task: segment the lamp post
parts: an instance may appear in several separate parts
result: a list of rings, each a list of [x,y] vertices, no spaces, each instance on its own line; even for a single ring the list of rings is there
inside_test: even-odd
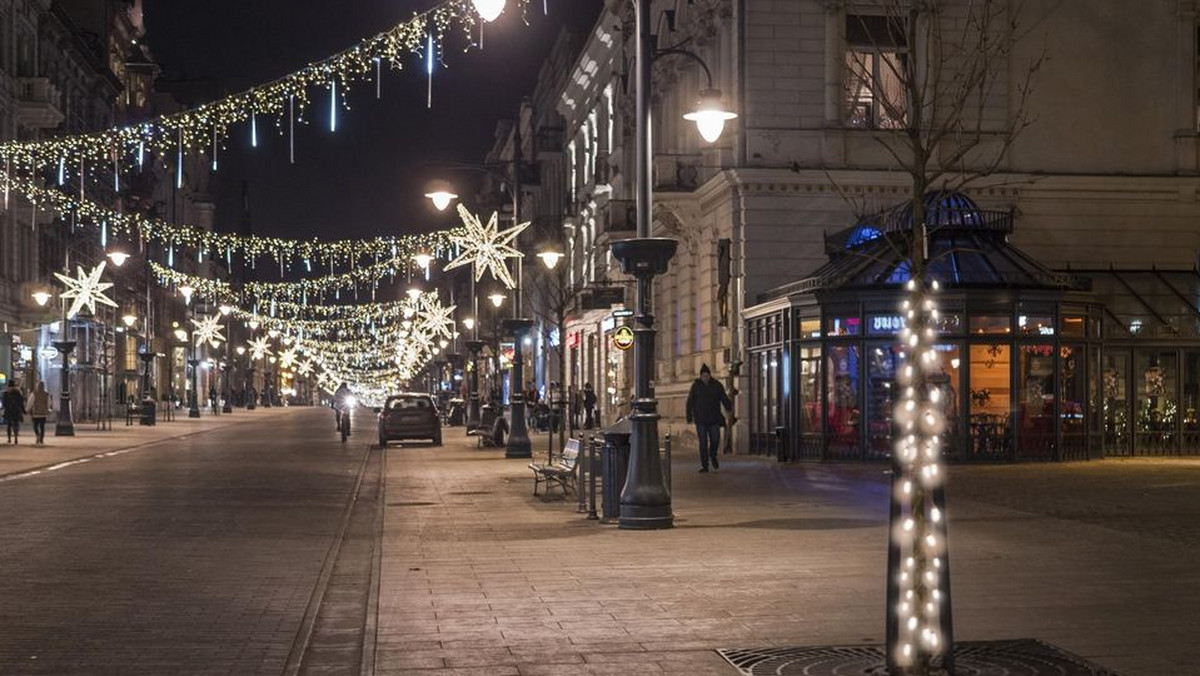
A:
[[[551,406],[558,410],[558,422],[564,426],[560,438],[559,451],[564,450],[567,437],[566,394],[565,380],[566,374],[565,327],[565,313],[564,282],[562,272],[558,269],[558,265],[566,255],[556,248],[547,248],[536,254],[546,269],[553,275],[555,284],[554,307],[555,317],[555,328],[558,334],[559,378],[559,397],[557,403],[554,399],[554,392],[551,386],[549,393]],[[556,426],[551,419],[548,438],[548,462],[552,461],[554,446],[553,439]]]
[[[233,412],[232,399],[232,393],[230,388],[229,373],[232,366],[232,356],[230,352],[230,346],[233,342],[231,315],[233,308],[227,304],[221,304],[218,311],[226,318],[226,339],[223,352],[224,356],[221,367],[222,375],[222,393],[224,400],[221,412],[228,414]]]
[[[71,400],[69,388],[70,376],[70,355],[76,345],[76,341],[62,340],[53,342],[52,345],[58,350],[61,361],[61,372],[59,413],[55,428],[55,436],[75,436],[75,429],[72,417]],[[63,334],[66,335],[66,320],[63,324]]]
[[[187,364],[190,369],[190,396],[188,418],[200,418],[198,380],[198,369],[199,361],[197,357],[196,344],[194,338],[188,341],[189,357]],[[181,286],[178,290],[184,297],[187,310],[186,317],[189,322],[192,318],[192,296],[195,290],[188,286]],[[181,329],[185,338],[187,337],[187,332]]]
[[[624,529],[660,529],[673,527],[671,496],[664,485],[658,446],[658,415],[653,383],[655,334],[652,308],[653,278],[666,272],[677,247],[676,240],[651,237],[653,160],[652,151],[650,109],[652,61],[658,56],[673,54],[684,56],[699,62],[708,77],[709,88],[703,92],[701,108],[685,117],[696,123],[705,139],[712,141],[718,137],[726,121],[737,116],[724,110],[719,104],[720,94],[713,86],[711,72],[701,59],[690,52],[674,49],[656,52],[651,17],[651,0],[636,0],[636,161],[635,165],[636,211],[636,238],[611,243],[612,254],[621,264],[624,272],[636,279],[634,362],[635,389],[631,416],[631,453],[626,480],[621,497],[619,526]]]

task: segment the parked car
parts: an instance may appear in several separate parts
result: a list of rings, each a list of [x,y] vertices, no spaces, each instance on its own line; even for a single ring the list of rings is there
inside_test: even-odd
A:
[[[378,421],[379,441],[380,447],[386,447],[389,440],[430,439],[434,446],[440,446],[442,442],[442,430],[441,419],[436,404],[430,395],[418,393],[404,393],[388,397],[380,411]]]

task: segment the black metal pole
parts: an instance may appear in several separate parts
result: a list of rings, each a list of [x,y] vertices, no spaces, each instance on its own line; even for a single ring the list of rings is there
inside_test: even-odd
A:
[[[196,357],[195,348],[191,348],[192,358],[188,360],[187,364],[191,369],[190,377],[191,393],[188,416],[190,418],[199,418],[201,415],[199,407],[199,397],[197,372],[198,370],[199,361]]]
[[[677,247],[677,241],[651,237],[652,209],[652,156],[650,114],[650,87],[652,52],[653,47],[650,0],[636,0],[637,36],[636,119],[636,193],[637,239],[613,242],[612,255],[619,260],[625,273],[633,275],[637,281],[634,349],[635,385],[631,416],[631,451],[626,480],[621,496],[619,526],[623,529],[660,529],[673,527],[672,499],[664,484],[658,445],[658,414],[653,385],[655,344],[654,318],[651,309],[654,276],[665,273]]]
[[[468,369],[468,384],[469,390],[467,406],[467,413],[465,426],[468,433],[477,429],[480,424],[480,410],[478,362],[478,358],[484,344],[481,340],[476,339],[466,341],[469,357],[467,365]]]
[[[524,364],[522,340],[524,336],[533,324],[532,320],[519,318],[505,320],[505,327],[514,336],[514,352],[512,368],[512,380],[510,384],[511,405],[510,407],[512,420],[505,454],[506,458],[528,459],[532,457],[532,449],[526,421],[523,388]]]
[[[75,429],[72,417],[70,390],[70,368],[69,357],[76,345],[76,341],[64,340],[52,342],[52,345],[58,350],[61,360],[60,404],[55,429],[55,436],[75,436]],[[66,335],[67,321],[63,322],[63,334]]]

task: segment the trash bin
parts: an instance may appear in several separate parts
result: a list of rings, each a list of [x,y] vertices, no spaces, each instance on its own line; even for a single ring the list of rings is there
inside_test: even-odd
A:
[[[602,515],[605,520],[620,518],[620,497],[625,483],[630,454],[631,422],[626,418],[622,418],[602,432],[604,443],[602,454],[602,474],[603,480]]]
[[[152,426],[156,425],[157,410],[156,403],[153,399],[147,398],[142,401],[141,406],[140,425],[145,426]]]

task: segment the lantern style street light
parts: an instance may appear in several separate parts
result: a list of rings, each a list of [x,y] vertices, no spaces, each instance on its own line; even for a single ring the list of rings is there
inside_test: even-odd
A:
[[[684,119],[695,123],[702,138],[709,143],[715,143],[720,137],[727,121],[737,119],[737,114],[729,111],[723,103],[721,91],[711,87],[711,73],[709,79],[710,88],[701,92],[699,102],[695,111],[684,114]]]
[[[475,9],[481,18],[486,22],[492,22],[496,20],[504,10],[506,5],[506,0],[472,0]]]
[[[427,270],[433,260],[433,256],[424,252],[422,252],[417,254],[413,257],[418,266],[423,270]],[[444,211],[444,207],[439,209]]]
[[[126,327],[131,329],[136,324],[137,320],[137,316],[132,313],[128,313],[122,316],[122,320]]]
[[[124,252],[119,250],[114,250],[106,254],[106,257],[112,262],[115,267],[122,267],[125,262],[130,258],[130,254]]]
[[[44,289],[38,289],[31,294],[32,299],[41,307],[45,307],[53,296],[52,293]]]
[[[473,330],[475,325],[475,319],[472,317],[466,317],[461,320],[464,327],[466,329],[469,331]]]
[[[554,250],[546,250],[538,253],[537,255],[547,270],[554,270],[558,264],[565,256],[562,252]]]
[[[492,293],[488,297],[492,303],[495,308],[500,308],[502,305],[506,297],[504,294],[497,291]]]
[[[184,298],[186,305],[190,305],[192,297],[195,291],[193,287],[185,285],[177,288],[179,292]]]

